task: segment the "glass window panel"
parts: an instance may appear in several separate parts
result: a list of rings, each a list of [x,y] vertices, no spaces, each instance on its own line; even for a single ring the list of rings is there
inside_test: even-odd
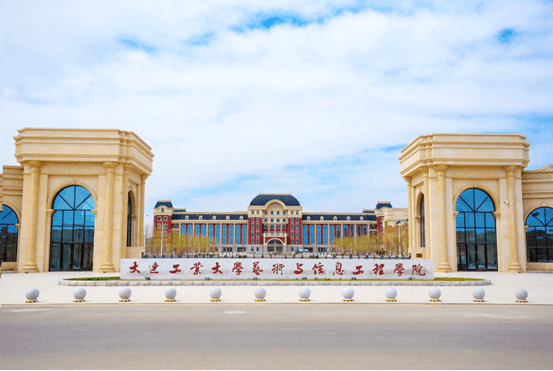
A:
[[[540,217],[540,210],[538,209],[534,211],[528,216],[526,223],[526,225],[531,226],[542,226],[543,224]]]
[[[73,267],[71,268],[79,270],[81,269],[81,257],[82,259],[81,253],[82,253],[81,249],[82,245],[74,245],[73,256],[73,263],[72,261]]]
[[[553,209],[548,207],[544,207],[544,224],[548,225],[552,224],[553,220]]]
[[[495,228],[495,218],[493,214],[494,213],[485,213],[485,219],[486,227],[489,228]]]
[[[74,232],[74,242],[84,242],[84,230],[82,229],[75,229]]]
[[[546,245],[545,232],[544,228],[537,228],[537,236],[536,240],[538,248],[539,247],[545,247]]]
[[[475,226],[481,228],[485,227],[484,214],[484,213],[477,212],[476,214],[475,212]]]
[[[78,226],[83,226],[85,223],[85,212],[83,211],[76,211],[74,212],[75,218],[75,222],[74,224]]]
[[[247,243],[246,239],[247,231],[247,226],[245,225],[243,226],[242,227],[242,244],[246,244]]]
[[[548,247],[547,250],[547,258],[548,262],[553,262],[553,247]]]
[[[456,236],[457,234],[457,243],[465,243],[465,232],[464,228],[458,228],[457,231]]]
[[[341,227],[342,226],[338,225],[336,227],[336,238],[341,238]]]
[[[540,262],[547,262],[546,248],[537,248],[537,261]]]
[[[190,235],[194,234],[192,233],[193,229],[193,225],[191,224],[189,225],[188,226],[188,234]]]
[[[496,236],[495,229],[486,229],[486,242],[489,243],[496,243]]]
[[[487,269],[486,260],[486,252],[485,245],[481,244],[477,244],[477,263],[478,269],[483,270]]]
[[[310,229],[310,239],[309,244],[314,244],[314,227],[312,224],[309,229]]]
[[[472,244],[476,243],[476,241],[475,230],[473,229],[469,229],[471,230],[467,230],[467,234],[466,239],[467,237],[467,242]]]
[[[223,225],[222,232],[222,244],[226,245],[227,243],[227,226],[225,225]]]
[[[72,211],[64,211],[63,214],[63,225],[66,226],[72,226],[74,222],[74,212]]]
[[[94,230],[85,230],[85,239],[84,241],[88,243],[93,243],[94,241]]]
[[[16,214],[15,213],[11,208],[6,205],[2,205],[2,210],[0,213],[0,224],[16,224],[18,223],[18,219]]]
[[[319,224],[317,227],[317,244],[320,245],[321,245],[321,227]]]
[[[465,213],[461,212],[460,211],[456,217],[456,227],[464,227],[465,225]]]
[[[71,186],[67,187],[61,191],[60,191],[58,195],[62,197],[66,202],[69,208],[74,208],[75,200],[75,187],[77,186]]]
[[[61,242],[61,238],[62,228],[60,227],[53,227],[51,236],[52,242]]]
[[[530,262],[537,262],[537,250],[534,245],[530,247],[528,247],[527,252],[527,261]]]
[[[495,209],[493,203],[493,202],[489,196],[480,206],[477,211],[484,212],[491,212],[495,211]]]
[[[53,243],[51,249],[51,254],[50,258],[51,262],[50,265],[50,269],[51,271],[60,270],[61,256],[61,245],[58,243]]]
[[[474,211],[494,211],[492,210],[480,210],[484,205],[488,198],[489,198],[487,194],[481,190],[477,189],[474,189],[474,205],[470,205],[474,207]]]
[[[90,211],[86,211],[85,214],[85,224],[88,226],[94,226],[95,224],[95,218],[94,214]]]
[[[475,222],[475,213],[466,213],[465,216],[466,227],[468,228],[472,227],[476,227]]]
[[[87,200],[90,195],[90,194],[85,188],[78,186],[79,187],[75,187],[75,202],[74,207],[76,208],[82,205],[85,200]]]
[[[308,238],[307,227],[305,224],[303,227],[303,244],[306,245],[308,244]]]
[[[466,245],[462,244],[458,244],[457,247],[458,255],[458,259],[459,269],[467,269],[466,249],[465,248]]]
[[[335,240],[335,228],[336,227],[332,226],[330,228],[330,244],[334,244]]]
[[[69,270],[71,267],[71,244],[64,244],[62,245],[61,264],[61,269],[64,270]]]
[[[73,230],[71,229],[64,229],[62,234],[63,236],[63,242],[72,242],[73,238]]]
[[[486,238],[485,229],[483,228],[477,228],[476,231],[476,239],[478,244],[482,244],[486,243]]]
[[[95,204],[94,200],[92,196],[89,196],[88,198],[77,207],[77,209],[82,210],[91,210],[95,209]],[[132,213],[132,209],[131,207],[131,211]]]
[[[487,269],[490,270],[498,270],[497,259],[496,245],[494,244],[488,244],[487,247]]]
[[[473,191],[472,189],[468,189],[463,192],[458,199],[456,203],[456,211],[472,211],[473,203],[474,205],[473,198]]]
[[[58,197],[55,198],[53,206],[53,209],[58,210],[72,210],[71,205],[68,204],[63,198],[58,196]]]
[[[229,244],[233,244],[233,225],[229,225]]]
[[[476,246],[471,244],[469,244],[468,246],[467,244],[468,260],[468,264],[467,269],[471,270],[475,270],[476,268]]]

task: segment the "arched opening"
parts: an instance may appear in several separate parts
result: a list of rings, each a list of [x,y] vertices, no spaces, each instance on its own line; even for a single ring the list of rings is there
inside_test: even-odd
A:
[[[456,205],[456,210],[458,213],[456,219],[456,227],[458,270],[464,271],[479,270],[487,270],[496,271],[498,268],[497,263],[496,230],[494,213],[495,209],[493,202],[489,195],[485,192],[476,188],[472,188],[464,191],[457,200]]]
[[[132,200],[130,192],[128,194],[127,216],[127,229],[126,246],[128,247],[132,246],[132,205]]]
[[[267,244],[267,251],[270,253],[282,253],[283,251],[283,242],[277,239],[271,239]]]
[[[19,222],[16,213],[9,207],[3,204],[0,214],[0,262],[17,262],[17,256],[18,229],[16,225]]]
[[[547,207],[542,207],[533,211],[528,217],[526,221],[527,230],[526,232],[527,262],[553,262],[553,208]]]
[[[419,223],[420,243],[420,247],[425,247],[426,243],[425,226],[425,204],[424,195],[422,195],[421,198],[419,208],[419,214],[420,218]]]
[[[53,206],[54,211],[52,217],[50,252],[50,271],[65,270],[92,270],[93,260],[94,235],[95,217],[92,211],[95,207],[95,202],[90,192],[84,188],[79,186],[70,186],[61,190],[54,199]]]

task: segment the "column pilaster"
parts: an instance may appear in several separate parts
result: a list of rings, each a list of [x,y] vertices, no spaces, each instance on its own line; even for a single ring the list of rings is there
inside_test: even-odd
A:
[[[39,200],[39,185],[40,169],[43,163],[36,161],[30,161],[28,164],[30,168],[30,181],[31,183],[29,195],[30,209],[30,215],[26,216],[31,219],[26,232],[28,233],[28,243],[26,247],[27,254],[26,255],[26,262],[23,268],[24,271],[34,273],[39,271],[36,262],[37,227],[38,202]]]
[[[439,248],[439,264],[437,270],[439,272],[452,271],[448,261],[447,248],[446,210],[445,199],[445,172],[447,169],[447,165],[440,165],[435,167],[437,179],[437,206],[438,210],[437,214],[437,228]]]
[[[515,178],[516,166],[508,166],[504,168],[506,172],[507,184],[508,206],[509,216],[508,214],[509,230],[509,242],[510,262],[508,268],[508,272],[518,272],[522,270],[518,256],[517,240],[518,240],[516,224],[516,211],[515,188]]]
[[[112,261],[113,228],[113,211],[114,189],[114,182],[116,163],[112,162],[103,163],[106,173],[106,188],[105,193],[106,195],[104,207],[104,241],[102,263],[100,267],[100,271],[110,272],[115,272]]]

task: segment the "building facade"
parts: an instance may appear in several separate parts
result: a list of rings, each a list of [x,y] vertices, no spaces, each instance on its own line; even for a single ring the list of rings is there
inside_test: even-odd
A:
[[[208,237],[221,252],[268,253],[292,253],[298,250],[305,250],[315,253],[329,252],[337,246],[342,246],[344,237],[362,237],[394,226],[397,222],[406,218],[407,209],[393,209],[390,202],[378,202],[375,209],[366,209],[359,213],[318,213],[304,212],[300,202],[290,194],[267,194],[261,193],[252,199],[246,211],[228,212],[189,212],[184,208],[174,208],[170,200],[159,200],[154,207],[154,230],[156,236],[162,234],[199,235]]]
[[[119,271],[120,259],[124,257],[140,257],[144,249],[144,206],[145,182],[152,170],[153,154],[150,147],[133,133],[114,129],[54,129],[24,128],[15,138],[16,158],[21,166],[4,166],[0,179],[0,260],[3,270],[17,270],[21,272],[37,272],[67,270]]]
[[[525,272],[529,270],[553,270],[553,165],[530,171],[525,170],[529,162],[529,143],[524,136],[515,134],[433,134],[419,137],[402,150],[400,160],[401,174],[407,183],[408,197],[409,240],[413,258],[432,259],[439,272],[483,270],[506,272]]]

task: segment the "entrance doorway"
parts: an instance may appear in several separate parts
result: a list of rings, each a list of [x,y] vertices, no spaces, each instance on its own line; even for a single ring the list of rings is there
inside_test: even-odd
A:
[[[282,253],[283,251],[283,244],[281,241],[277,239],[272,239],[274,240],[270,240],[267,245],[267,251],[270,253]]]
[[[92,270],[93,260],[94,234],[95,217],[92,211],[95,207],[95,204],[91,194],[85,188],[78,186],[70,186],[60,191],[54,200],[53,206],[54,212],[52,216],[51,241],[50,248],[50,271],[87,270]]]
[[[476,188],[471,188],[463,192],[458,199],[456,205],[457,216],[456,221],[457,255],[457,267],[459,271],[471,271],[481,270],[498,271],[497,258],[496,228],[494,214],[495,208],[492,200],[486,192]]]

